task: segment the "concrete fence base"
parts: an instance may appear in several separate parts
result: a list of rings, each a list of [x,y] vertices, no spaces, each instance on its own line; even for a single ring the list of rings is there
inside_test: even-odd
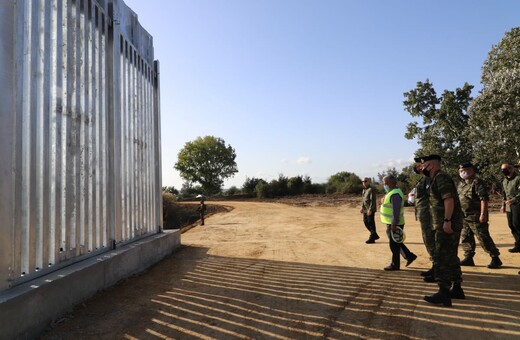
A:
[[[100,290],[112,286],[120,280],[131,275],[141,272],[173,252],[180,244],[180,230],[167,230],[163,233],[158,234],[124,246],[120,248],[75,264],[34,280],[0,293],[0,339],[16,339],[33,338],[37,336],[54,320],[65,313],[71,311],[74,306],[93,295]]]

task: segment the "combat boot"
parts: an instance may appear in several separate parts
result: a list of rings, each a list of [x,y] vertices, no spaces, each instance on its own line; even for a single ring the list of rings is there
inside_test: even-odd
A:
[[[461,286],[461,283],[453,283],[452,287],[451,287],[449,292],[452,299],[465,299],[465,294]]]
[[[491,262],[490,263],[487,267],[491,269],[497,269],[501,267],[502,266],[502,262],[499,257],[498,255],[496,256],[492,256]]]
[[[434,274],[434,269],[433,267],[429,269],[429,270],[421,272],[420,275],[423,277],[433,276]]]
[[[460,263],[461,266],[475,266],[475,264],[473,258],[471,257],[466,256]]]
[[[431,296],[424,296],[424,300],[430,303],[435,304],[441,304],[445,306],[445,307],[449,307],[452,306],[452,303],[449,289],[445,288],[439,288],[439,291]]]

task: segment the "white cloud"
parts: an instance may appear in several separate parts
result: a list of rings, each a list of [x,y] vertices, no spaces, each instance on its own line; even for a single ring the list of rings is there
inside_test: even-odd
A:
[[[297,159],[296,163],[301,164],[307,164],[311,163],[311,161],[309,157],[303,156]]]

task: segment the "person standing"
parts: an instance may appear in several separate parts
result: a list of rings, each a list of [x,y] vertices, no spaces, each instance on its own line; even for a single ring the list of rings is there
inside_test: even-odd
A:
[[[401,190],[397,186],[397,181],[395,177],[391,175],[383,177],[383,182],[386,194],[383,201],[380,211],[381,222],[387,225],[387,233],[389,240],[389,244],[392,255],[392,263],[383,269],[389,271],[400,270],[400,256],[402,253],[406,260],[406,268],[418,257],[408,249],[403,242],[398,243],[393,240],[391,233],[397,231],[397,227],[404,229],[405,222],[404,215],[404,195]]]
[[[509,163],[503,163],[501,166],[501,170],[505,177],[502,183],[503,191],[503,202],[500,210],[503,214],[505,212],[507,216],[508,225],[514,238],[515,243],[513,248],[509,249],[509,252],[516,253],[520,253],[520,176],[518,176],[513,165]]]
[[[370,233],[370,235],[368,239],[365,243],[369,244],[373,243],[380,238],[376,231],[375,217],[376,209],[376,194],[375,190],[371,184],[370,178],[366,177],[362,180],[363,189],[362,196],[362,206],[360,211],[363,215],[363,221],[365,226]]]
[[[461,244],[464,251],[464,258],[461,262],[461,266],[474,266],[475,247],[476,249],[475,236],[476,236],[481,246],[491,257],[491,261],[487,268],[495,269],[500,268],[502,263],[499,257],[500,253],[495,244],[489,232],[488,213],[488,207],[489,197],[487,188],[484,182],[476,176],[476,171],[474,165],[470,162],[459,165],[459,174],[462,180],[458,185],[457,189],[464,217],[463,222],[463,228],[461,234]]]
[[[201,226],[204,226],[205,224],[204,220],[206,208],[206,206],[203,199],[200,200],[200,204],[197,208],[197,210],[199,213],[200,218],[201,222]]]
[[[424,296],[424,300],[433,304],[441,304],[445,306],[452,306],[452,299],[464,299],[465,295],[461,286],[462,280],[462,274],[460,264],[460,260],[457,255],[461,231],[463,223],[462,218],[462,212],[456,187],[451,177],[441,170],[441,157],[437,155],[430,155],[421,157],[422,169],[424,175],[430,178],[429,202],[432,221],[432,225],[435,231],[435,249],[433,258],[434,262],[434,277],[438,284],[439,288],[438,292],[430,296]]]
[[[420,158],[415,158],[414,172],[415,172],[421,176],[416,186],[415,211],[415,217],[420,223],[423,241],[430,258],[432,265],[430,269],[421,273],[421,274],[426,282],[435,282],[433,264],[433,259],[435,248],[435,232],[432,226],[429,203],[429,198],[430,178],[423,174],[420,162]]]

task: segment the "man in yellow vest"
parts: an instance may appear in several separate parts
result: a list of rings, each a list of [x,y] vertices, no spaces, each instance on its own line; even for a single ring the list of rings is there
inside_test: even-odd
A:
[[[398,243],[393,240],[391,233],[396,232],[398,226],[404,229],[405,220],[404,217],[404,195],[400,189],[396,187],[397,181],[393,175],[388,175],[383,178],[384,189],[386,193],[380,210],[381,222],[387,225],[387,233],[389,240],[389,244],[392,255],[392,263],[383,269],[387,271],[391,271],[400,270],[400,256],[402,253],[406,261],[406,268],[418,257],[408,249],[403,242]]]

